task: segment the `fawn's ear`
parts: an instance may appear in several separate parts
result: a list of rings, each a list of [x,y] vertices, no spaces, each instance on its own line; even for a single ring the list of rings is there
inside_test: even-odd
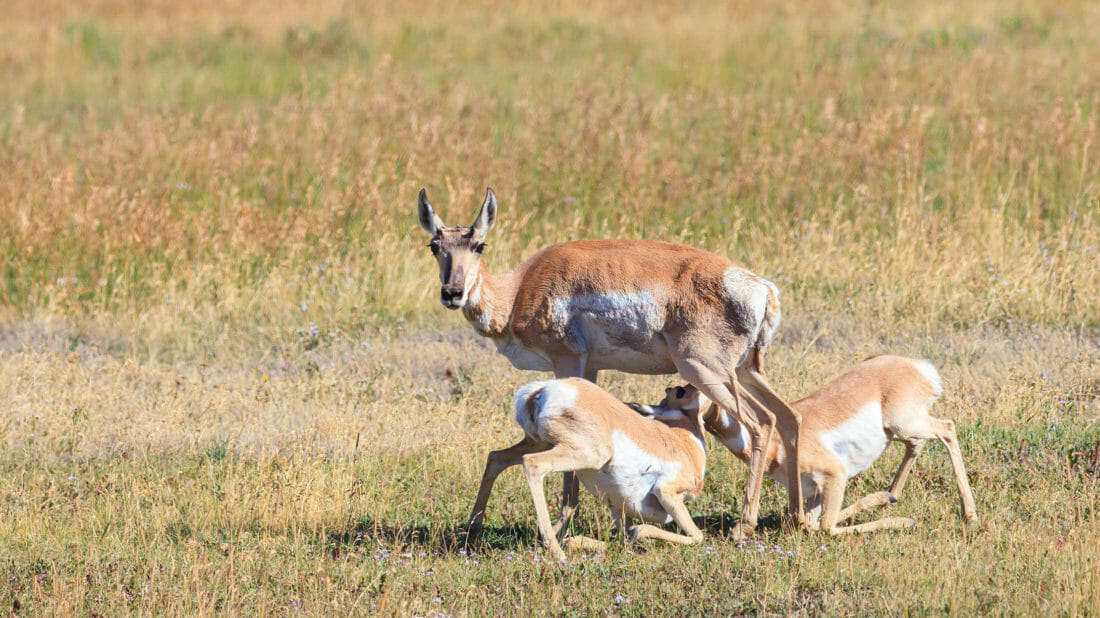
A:
[[[652,417],[656,414],[656,410],[651,406],[644,404],[630,402],[625,404],[626,405],[636,412],[644,416]]]
[[[477,238],[483,239],[492,227],[495,221],[497,209],[497,201],[494,193],[489,187],[484,202],[479,211],[472,228]]]
[[[421,227],[429,234],[437,237],[445,226],[444,222],[436,215],[427,198],[426,189],[422,188],[419,193],[418,200],[418,216]]]

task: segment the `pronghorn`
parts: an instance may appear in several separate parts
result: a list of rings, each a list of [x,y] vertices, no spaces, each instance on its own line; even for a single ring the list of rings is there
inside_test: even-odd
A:
[[[481,256],[498,207],[490,189],[471,227],[447,227],[435,213],[423,189],[419,192],[418,213],[421,226],[432,238],[429,245],[438,262],[443,306],[462,310],[465,318],[519,369],[553,371],[556,377],[583,377],[595,383],[599,370],[610,369],[642,374],[679,374],[719,406],[707,419],[708,428],[723,436],[743,425],[757,444],[769,444],[777,430],[790,457],[791,472],[796,471],[799,415],[772,390],[764,374],[763,355],[779,325],[778,291],[771,282],[714,254],[685,246],[652,241],[584,240],[553,245],[538,252],[507,273],[493,277],[482,267]],[[763,451],[759,447],[752,452],[742,520],[734,534],[740,536],[756,527],[764,465]],[[492,480],[485,476],[467,527],[475,535],[481,525]],[[560,526],[567,522],[578,502],[577,486],[571,474],[565,475]],[[503,451],[490,453],[486,473],[511,457],[523,442]],[[790,513],[801,519],[800,487],[795,486],[789,496]]]
[[[631,542],[650,537],[683,544],[699,543],[704,535],[695,525],[683,501],[695,498],[702,490],[705,465],[702,418],[699,408],[674,410],[646,419],[593,383],[579,378],[531,382],[517,389],[514,397],[515,419],[525,433],[525,441],[510,455],[522,465],[533,498],[541,541],[557,560],[566,558],[550,521],[543,486],[544,477],[551,472],[574,472],[596,498],[611,509],[615,525]],[[575,536],[563,540],[567,547],[602,548],[604,543],[587,537]],[[679,534],[654,526],[675,521],[685,534]],[[651,523],[630,525],[632,518]]]
[[[866,359],[810,395],[791,404],[802,417],[798,456],[802,491],[807,499],[805,518],[810,529],[820,529],[836,534],[914,526],[911,518],[891,517],[841,528],[838,524],[865,510],[896,502],[926,439],[938,438],[945,446],[952,462],[964,520],[977,520],[975,505],[952,420],[929,416],[930,407],[942,393],[941,377],[929,361],[880,354]],[[905,443],[906,452],[889,490],[873,493],[841,510],[846,481],[869,467],[884,451],[890,441]],[[659,412],[706,407],[707,402],[693,387],[669,389],[665,400],[655,409]],[[786,487],[789,478],[783,468],[785,448],[774,439],[767,450],[767,468],[769,476]],[[741,460],[748,461],[751,438],[745,431],[724,442]]]

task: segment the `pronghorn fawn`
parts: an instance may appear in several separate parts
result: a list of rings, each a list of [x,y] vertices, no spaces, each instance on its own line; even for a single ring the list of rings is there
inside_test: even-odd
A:
[[[650,537],[683,544],[699,543],[704,536],[692,520],[683,502],[694,498],[702,491],[705,463],[702,421],[699,408],[668,411],[648,418],[639,414],[591,382],[577,378],[532,382],[519,388],[514,395],[515,419],[526,435],[521,448],[513,447],[511,465],[521,462],[533,498],[541,540],[557,560],[566,558],[551,523],[543,487],[545,475],[556,472],[574,472],[596,498],[611,509],[615,525],[632,542]],[[601,548],[604,543],[584,536],[573,536],[563,540],[567,547]],[[685,534],[677,534],[650,524],[666,524],[674,521]],[[648,523],[629,525],[634,518]],[[494,464],[490,459],[485,475]]]
[[[833,534],[870,531],[912,526],[916,523],[911,518],[889,517],[848,527],[838,525],[862,511],[897,502],[914,462],[928,439],[939,439],[946,447],[953,467],[964,520],[977,520],[974,501],[952,420],[932,417],[928,411],[943,391],[939,374],[929,361],[880,354],[862,361],[815,392],[791,405],[802,417],[798,456],[802,491],[807,500],[805,516],[809,528],[825,530]],[[905,444],[905,455],[889,490],[873,493],[841,509],[846,481],[865,470],[880,456],[891,440]],[[670,409],[706,407],[706,400],[690,386],[674,391],[670,389],[659,409]],[[767,450],[767,474],[785,487],[789,485],[783,445],[774,440]],[[747,462],[752,439],[747,432],[738,431],[721,440],[741,459]]]
[[[772,390],[764,374],[763,355],[779,325],[780,314],[777,289],[771,282],[714,254],[681,245],[650,241],[585,240],[552,245],[539,251],[508,272],[494,277],[481,263],[486,238],[496,219],[497,199],[490,189],[471,227],[449,227],[438,217],[421,189],[418,204],[419,223],[431,237],[429,246],[437,261],[441,283],[440,301],[447,309],[460,310],[478,333],[493,340],[498,350],[519,369],[553,371],[556,377],[583,377],[596,383],[598,371],[608,369],[651,375],[678,373],[719,406],[710,412],[708,426],[727,429],[735,418],[759,446],[771,442],[777,430],[795,472],[800,416]],[[735,534],[752,531],[757,521],[764,462],[762,447],[752,451],[742,522]],[[565,475],[560,526],[565,524],[577,505],[577,486],[571,473]],[[467,525],[472,535],[480,529],[488,496],[485,480]],[[497,468],[515,450],[528,446],[524,443],[490,455],[487,470]],[[789,509],[794,517],[801,517],[799,486],[790,491]]]

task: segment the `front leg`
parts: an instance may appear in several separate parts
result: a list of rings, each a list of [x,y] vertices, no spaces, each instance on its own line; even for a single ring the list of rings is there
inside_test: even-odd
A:
[[[667,541],[687,545],[699,543],[705,538],[702,531],[696,526],[680,496],[671,491],[658,487],[654,493],[661,505],[685,534],[677,534],[652,525],[646,524],[631,527],[628,537],[632,540],[639,540],[645,538],[656,538]]]
[[[896,498],[890,491],[882,491],[872,493],[858,500],[840,511],[837,517],[837,522],[844,522],[858,514],[868,510],[892,504],[897,502]]]
[[[578,535],[566,537],[563,542],[566,548],[570,550],[577,549],[582,549],[603,552],[606,548],[607,543],[589,537]],[[613,535],[622,530],[622,520],[621,511],[615,507],[609,505],[612,513],[613,521]]]
[[[722,415],[727,415],[745,428],[751,438],[749,469],[741,520],[732,533],[735,539],[741,539],[755,529],[759,508],[759,502],[766,460],[766,452],[763,447],[774,431],[775,418],[761,404],[749,405],[754,401],[749,394],[740,389],[736,381],[724,385],[715,374],[701,371],[688,364],[680,368],[680,374],[716,405],[719,409],[717,418],[711,420],[712,426],[708,429],[713,432],[723,429]],[[724,442],[726,437],[719,432],[718,437]],[[742,397],[748,400],[742,405]]]

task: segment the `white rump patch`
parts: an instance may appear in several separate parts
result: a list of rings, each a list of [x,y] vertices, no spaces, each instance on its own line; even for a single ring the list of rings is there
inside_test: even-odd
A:
[[[546,428],[547,422],[575,404],[579,394],[575,387],[559,380],[531,382],[517,389],[514,397],[515,419],[526,434],[539,440],[546,440],[547,434]],[[528,414],[527,405],[532,396],[536,399],[532,415]]]
[[[736,266],[732,266],[725,271],[723,278],[723,289],[726,293],[728,298],[740,302],[748,302],[758,322],[763,320],[768,300],[768,286],[764,284],[762,278],[742,268]]]
[[[752,330],[751,344],[761,347],[768,344],[778,328],[778,315],[772,316],[772,323],[765,324],[769,302],[769,290],[773,291],[778,298],[778,291],[772,283],[742,268],[731,266],[725,272],[723,278],[723,289],[729,302],[742,309],[744,313],[741,317]]]
[[[943,391],[942,380],[934,365],[928,359],[914,360],[914,367],[932,384],[936,398],[940,397]]]
[[[857,414],[839,426],[821,434],[819,440],[823,447],[833,453],[845,466],[847,477],[852,478],[870,466],[882,453],[890,442],[883,427],[881,402],[873,401],[861,407]]]

